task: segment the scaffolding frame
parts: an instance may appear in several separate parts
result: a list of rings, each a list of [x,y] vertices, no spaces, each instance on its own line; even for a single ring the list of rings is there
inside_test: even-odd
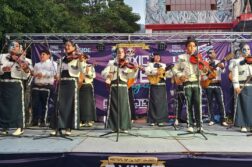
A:
[[[63,43],[63,39],[65,38],[73,40],[76,43],[135,43],[153,43],[157,42],[174,43],[185,42],[188,36],[192,36],[199,42],[247,42],[252,41],[252,32],[180,32],[176,33],[155,33],[151,34],[145,33],[140,34],[136,33],[131,34],[121,33],[8,33],[4,35],[6,40],[22,42],[31,43]]]

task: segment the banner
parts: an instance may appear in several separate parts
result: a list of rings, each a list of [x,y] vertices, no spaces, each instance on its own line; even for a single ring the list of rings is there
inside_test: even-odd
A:
[[[140,43],[139,45],[135,43],[133,44],[104,44],[104,51],[98,51],[96,47],[98,45],[95,43],[82,43],[78,45],[80,51],[84,52],[90,55],[89,63],[93,63],[96,62],[95,71],[96,69],[96,77],[94,81],[95,97],[96,101],[97,115],[106,115],[107,105],[108,91],[105,86],[104,77],[103,79],[101,75],[101,71],[105,68],[109,60],[113,59],[113,49],[116,45],[120,45],[125,47],[126,53],[131,61],[140,65],[146,66],[149,60],[149,56],[154,52],[158,51],[158,47],[157,43],[146,44]],[[149,84],[146,75],[141,71],[139,71],[137,79],[133,87],[134,94],[135,98],[135,102],[136,114],[146,114],[148,111],[148,102]],[[184,43],[166,43],[164,50],[158,52],[160,53],[162,62],[167,64],[176,62],[178,55],[183,54],[185,50]],[[60,57],[64,56],[63,44],[49,44],[49,47],[45,44],[33,43],[32,46],[32,59],[33,63],[34,63],[39,61],[39,52],[43,49],[49,49],[53,55],[53,59],[56,60]],[[200,43],[198,47],[198,51],[202,53],[204,58],[208,58],[206,52],[211,48],[215,49],[217,55],[220,60],[224,58],[231,50],[231,44],[228,42],[218,42],[211,45],[207,43]],[[231,108],[233,108],[231,101],[232,96],[231,94],[232,90],[231,89],[232,85],[228,79],[227,74],[228,74],[228,70],[226,70],[226,73],[222,75],[223,81],[222,83],[225,101],[226,112],[231,112]],[[174,96],[173,89],[174,91],[177,85],[171,84],[171,78],[166,80],[167,85],[168,109],[169,115],[174,115],[175,110],[174,106],[176,98]],[[207,103],[205,95],[203,95],[203,113],[207,116]],[[227,69],[228,63],[225,63]]]

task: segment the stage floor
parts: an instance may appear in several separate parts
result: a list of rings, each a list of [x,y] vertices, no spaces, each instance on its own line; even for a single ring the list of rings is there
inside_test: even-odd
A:
[[[206,134],[207,140],[200,134],[181,136],[177,135],[186,131],[186,125],[184,124],[175,130],[173,126],[156,127],[151,127],[146,124],[134,124],[132,130],[129,131],[130,134],[120,134],[118,143],[116,140],[116,133],[114,133],[104,137],[99,136],[111,131],[105,130],[103,124],[97,123],[91,128],[84,128],[80,130],[73,130],[70,138],[74,139],[72,141],[57,137],[53,137],[34,140],[35,137],[48,135],[52,131],[47,128],[43,128],[33,127],[26,129],[22,137],[4,136],[0,136],[0,154],[40,153],[50,153],[73,152],[78,153],[82,152],[87,153],[136,153],[140,154],[163,153],[192,154],[239,154],[252,155],[252,137],[247,137],[245,133],[240,133],[238,128],[234,128],[228,129],[219,125],[209,126],[205,123],[204,128],[205,132],[217,133],[217,136],[209,135]],[[129,135],[134,134],[135,136]]]

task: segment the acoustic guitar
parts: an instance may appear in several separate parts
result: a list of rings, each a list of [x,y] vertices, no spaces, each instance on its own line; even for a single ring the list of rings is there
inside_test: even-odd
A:
[[[159,83],[161,79],[164,79],[165,77],[165,72],[173,68],[174,66],[174,64],[170,64],[168,65],[167,65],[165,69],[161,67],[157,68],[157,73],[159,74],[155,75],[148,75],[147,77],[150,83],[150,84],[155,85]]]
[[[235,54],[231,53],[229,54],[222,59],[224,60],[221,60],[218,64],[213,67],[211,67],[211,70],[209,67],[209,73],[208,71],[207,79],[203,80],[201,80],[201,85],[203,89],[204,87],[204,89],[208,87],[212,81],[212,80],[216,78],[217,75],[216,68],[219,67],[220,64],[227,61],[231,60],[234,56],[234,55]]]

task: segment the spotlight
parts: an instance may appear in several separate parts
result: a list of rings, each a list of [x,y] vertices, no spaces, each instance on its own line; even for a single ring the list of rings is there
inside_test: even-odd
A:
[[[158,45],[158,49],[159,51],[163,51],[166,50],[167,46],[165,42],[159,42]]]
[[[102,43],[100,43],[96,45],[96,49],[100,52],[104,51],[105,49],[105,45]]]

